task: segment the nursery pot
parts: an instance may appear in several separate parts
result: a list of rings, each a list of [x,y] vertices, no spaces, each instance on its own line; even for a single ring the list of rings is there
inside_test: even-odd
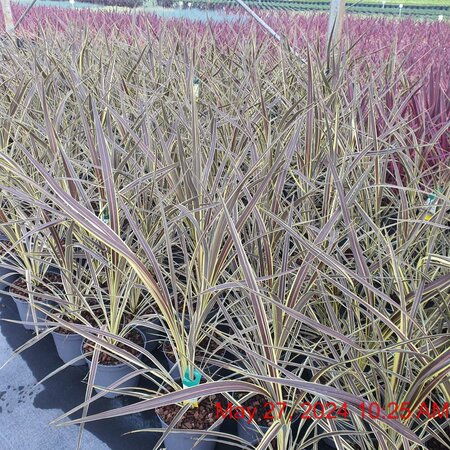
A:
[[[28,301],[19,298],[12,295],[12,297],[17,307],[21,321],[24,322],[33,322],[33,318],[32,307]],[[39,310],[35,308],[36,321],[39,323],[41,322],[45,322],[47,315],[44,311]],[[24,324],[23,325],[25,329],[30,330],[34,330],[35,326],[31,324]],[[46,329],[46,325],[39,325],[36,327],[40,330]]]
[[[294,352],[290,356],[290,357],[287,361],[284,359],[286,351],[282,355],[283,358],[281,362],[285,365],[285,369],[291,372],[297,371],[302,365],[304,366],[307,359],[304,355],[300,354],[296,354],[294,348]],[[302,380],[310,381],[312,377],[312,371],[308,368],[302,368],[301,376]]]
[[[180,380],[181,378],[179,367],[178,363],[172,360],[168,355],[165,350],[165,344],[169,341],[165,341],[162,348],[163,350],[164,355],[168,364],[170,374],[175,381]]]
[[[94,385],[107,388],[112,384],[116,382],[123,377],[134,372],[135,368],[128,363],[114,364],[102,364],[98,363],[94,380]],[[132,388],[138,386],[140,376],[134,376],[116,387],[116,389],[123,388]],[[114,398],[123,394],[113,392],[104,393],[104,397],[109,398]],[[145,347],[145,335],[138,329],[134,329],[140,333]],[[85,361],[90,369],[92,362],[89,358],[85,357]],[[83,350],[85,339],[82,339],[80,351],[83,352]],[[95,389],[99,393],[104,391]],[[143,355],[139,355],[138,358],[141,359]]]
[[[329,437],[325,437],[321,440],[331,449],[338,449],[333,438]],[[349,440],[345,434],[344,431],[352,431],[348,429],[344,430],[344,424],[343,427],[342,425],[340,430],[338,425],[338,431],[339,431],[343,432],[339,439],[346,440],[344,441],[349,442]],[[373,446],[374,450],[379,448],[378,442],[375,435],[371,434],[370,436]],[[369,430],[369,428],[366,423],[366,429]],[[320,426],[318,430],[323,430]],[[321,432],[318,434],[322,434]]]
[[[13,261],[7,257],[5,257],[0,260],[0,291],[4,290],[19,277],[19,274],[13,270],[2,266],[2,263],[9,265],[13,265]],[[4,235],[0,234],[0,241],[7,241],[7,239]],[[1,297],[1,292],[0,295]]]
[[[206,435],[198,444],[197,442],[207,430],[198,432],[198,434],[194,433],[183,433],[180,429],[180,431],[169,433],[164,440],[164,445],[167,450],[214,450],[216,443],[213,437]],[[169,428],[167,424],[163,421],[161,417],[157,414],[158,419],[163,429]],[[220,431],[220,425],[215,428],[215,431]]]
[[[81,346],[83,341],[83,337],[75,333],[60,333],[55,331],[51,333],[59,356],[64,363],[67,363],[76,358],[82,355]],[[74,366],[80,366],[86,364],[85,358],[81,358],[70,365]]]
[[[238,436],[252,445],[257,445],[261,440],[270,427],[266,425],[258,424],[250,420],[250,418],[246,416],[246,417],[236,419]],[[257,403],[257,406],[251,406],[260,409],[266,413],[270,411],[270,403],[273,409],[273,402],[266,400],[259,399],[259,403]],[[290,417],[291,424],[295,424],[300,418],[302,414],[296,413]],[[277,414],[275,410],[271,413],[275,418]],[[261,403],[262,401],[269,403],[267,404]]]
[[[33,316],[32,307],[28,299],[24,299],[19,296],[13,292],[12,288],[14,284],[9,286],[9,292],[17,307],[21,321],[24,322],[33,322]],[[35,310],[36,319],[37,323],[45,322],[47,318],[47,314],[45,310],[50,308],[55,305],[55,301],[48,301],[40,299],[39,302],[39,307],[42,308],[43,304],[46,305],[43,311],[37,308],[34,308]],[[30,330],[34,330],[35,326],[31,324],[23,324],[24,328]],[[47,326],[46,324],[41,324],[36,327],[40,330],[44,330]],[[41,294],[39,292],[34,295],[34,299],[39,299]],[[48,273],[52,273],[57,274],[56,271],[49,270]],[[23,278],[23,276],[17,278]],[[24,296],[26,294],[20,294]]]
[[[269,428],[268,426],[260,426],[256,425],[251,422],[249,423],[247,418],[237,419],[237,426],[238,436],[242,439],[253,445],[257,444],[262,438]],[[262,434],[258,431],[258,427],[261,430]]]
[[[249,423],[248,418],[245,418],[236,420],[237,426],[238,436],[252,445],[257,445],[262,439],[264,434],[268,431],[270,427],[261,425],[257,425],[251,422]],[[301,415],[297,415],[292,421],[293,424],[298,421]],[[259,428],[261,432],[258,431]]]
[[[19,277],[19,274],[12,271],[12,270],[5,267],[0,266],[0,291],[3,291]],[[0,295],[2,295],[1,292]]]
[[[186,330],[189,331],[191,321],[189,316],[186,310],[186,312],[183,319],[183,315],[180,311],[178,314],[180,320],[184,319],[183,320],[184,325]],[[205,323],[210,322],[219,312],[219,308],[215,307],[208,313],[205,319]]]
[[[220,363],[221,362],[225,363],[230,356],[232,360],[233,359],[232,355],[228,355],[224,347],[218,348],[214,345],[208,344],[204,347],[200,345],[198,351],[196,355],[196,359],[198,366],[202,368],[205,373],[212,377],[221,377],[229,375],[231,372],[221,366]],[[211,357],[205,361],[204,356],[210,351]],[[218,361],[219,366],[215,364],[215,361]]]
[[[181,379],[178,363],[171,359],[169,355],[165,350],[165,344],[169,341],[165,341],[163,345],[163,352],[167,362],[170,374],[175,381],[177,381]],[[218,373],[221,369],[221,368],[212,364],[207,364],[203,369],[205,373],[211,376]]]
[[[150,327],[143,326],[139,326],[135,327],[145,336],[145,342],[146,342],[145,346],[146,350],[150,352],[154,350],[158,345],[161,340],[162,336],[160,332]],[[160,319],[152,319],[149,323],[156,325],[160,325]]]

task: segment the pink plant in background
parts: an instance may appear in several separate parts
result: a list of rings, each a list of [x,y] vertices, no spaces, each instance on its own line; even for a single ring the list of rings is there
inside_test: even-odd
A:
[[[41,7],[35,6],[21,26],[20,33],[35,33],[46,24],[58,31],[65,31],[68,27],[87,28],[96,32],[115,33],[119,36],[130,35],[134,38],[144,37],[150,27],[156,34],[162,25],[171,27],[183,36],[200,37],[212,29],[219,45],[234,45],[244,36],[255,33],[258,39],[268,39],[268,34],[243,13],[239,17],[239,10],[230,10],[241,19],[233,20],[204,22],[185,19],[165,19],[152,13],[141,13],[130,15],[125,13],[96,11],[89,9],[68,9],[53,7]],[[368,57],[374,62],[383,61],[393,50],[409,69],[412,75],[423,76],[423,70],[433,65],[440,68],[443,73],[450,74],[450,25],[445,22],[428,22],[405,19],[401,21],[378,18],[362,18],[349,16],[346,25],[346,33],[350,41],[354,44],[353,55]],[[326,46],[326,30],[328,18],[326,14],[294,14],[286,12],[265,12],[259,12],[266,22],[289,41],[293,47],[302,48],[308,43],[318,43],[323,50]],[[13,8],[16,18],[20,16],[25,8],[17,5]],[[0,11],[1,26],[3,27],[3,19]]]
[[[396,67],[384,76],[384,85],[380,86],[379,94],[384,97],[385,111],[376,111],[378,133],[382,134],[384,129],[390,125],[385,121],[392,107],[392,98],[405,98],[404,104],[398,112],[415,130],[416,136],[404,137],[413,147],[418,143],[425,146],[426,160],[431,165],[447,159],[450,153],[449,133],[442,133],[442,129],[450,119],[450,25],[445,22],[431,22],[408,19],[399,21],[379,18],[360,18],[349,16],[345,28],[347,46],[351,47],[350,58],[356,70],[376,72],[394,54]],[[271,38],[263,29],[238,9],[229,10],[239,17],[235,20],[202,22],[185,19],[165,19],[150,13],[130,14],[86,9],[66,9],[54,7],[34,7],[20,27],[18,34],[26,38],[41,35],[44,29],[49,28],[55,33],[71,33],[72,38],[81,32],[104,35],[112,42],[148,41],[150,35],[158,37],[162,29],[169,29],[184,42],[199,48],[212,38],[220,50],[225,52],[246,44],[251,37],[257,44]],[[309,46],[317,49],[322,55],[326,54],[326,30],[328,18],[326,14],[294,14],[286,12],[258,11],[268,24],[285,38],[291,46],[300,52]],[[25,7],[16,5],[13,12],[17,19],[23,12]],[[276,62],[278,45],[274,40],[272,58]],[[431,147],[426,145],[435,140],[437,144]],[[0,13],[0,23],[4,23]],[[401,74],[396,73],[401,66]]]

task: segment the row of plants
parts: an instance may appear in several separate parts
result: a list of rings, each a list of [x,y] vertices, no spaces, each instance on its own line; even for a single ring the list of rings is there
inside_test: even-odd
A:
[[[349,5],[348,11],[362,13],[390,13],[398,13],[398,7],[401,3],[405,9],[404,13],[418,15],[425,13],[431,15],[441,13],[449,10],[450,6],[444,0],[441,2],[435,0],[431,2],[422,3],[420,2],[411,2],[400,0],[383,2],[379,0],[359,2],[354,5]],[[329,10],[330,6],[329,0],[317,0],[313,1],[295,0],[287,0],[283,2],[275,0],[262,1],[254,0],[246,3],[256,7],[262,7],[285,8],[297,10],[309,10],[318,11]],[[80,0],[80,2],[89,3],[93,3],[106,6],[120,6],[133,8],[144,5],[144,0]],[[204,7],[219,7],[219,5],[227,8],[234,7],[233,1],[213,0],[206,1],[194,0],[191,5],[201,5]],[[172,7],[174,3],[168,0],[157,0],[159,5],[168,7]],[[60,0],[52,0],[56,2]],[[390,10],[395,9],[395,11]]]
[[[407,19],[397,23],[384,19],[365,19],[349,17],[346,22],[346,33],[352,37],[348,44],[353,56],[352,63],[366,71],[366,61],[370,67],[386,68],[385,73],[377,76],[383,76],[386,89],[383,94],[388,111],[392,106],[392,96],[401,95],[404,101],[400,113],[408,123],[421,143],[432,142],[438,134],[439,146],[434,158],[441,159],[450,151],[449,136],[439,131],[448,119],[448,103],[446,99],[450,95],[448,77],[450,70],[450,59],[448,53],[449,25],[445,22],[420,22]],[[29,35],[31,40],[41,33],[42,24],[64,34],[73,34],[82,40],[81,31],[86,27],[93,33],[106,33],[110,38],[125,42],[136,41],[145,47],[151,34],[155,34],[157,38],[163,31],[165,21],[158,16],[144,13],[130,15],[121,13],[65,10],[49,8],[33,8],[19,32],[25,37]],[[297,53],[311,42],[317,42],[320,53],[325,54],[327,49],[326,37],[327,15],[304,16],[295,14],[267,12],[260,11],[261,16],[274,30],[282,30],[282,35]],[[255,23],[240,17],[235,10],[231,10],[234,19],[213,23],[215,44],[221,52],[229,52],[238,45],[241,36],[254,36],[258,46],[268,37]],[[206,40],[210,29],[209,23],[175,19],[167,22],[176,32],[184,42],[196,47],[199,41]],[[390,60],[393,54],[404,70],[390,82],[392,67],[385,63]],[[272,56],[278,54],[274,42],[267,42],[268,50]],[[378,132],[388,125],[382,117],[377,124]],[[13,11],[17,17],[24,11],[19,7]]]
[[[247,23],[188,25],[183,21],[158,21],[154,16],[138,15],[131,28],[128,16],[87,12],[53,12],[36,28],[35,20],[47,10],[41,9],[25,23],[24,46],[19,49],[8,40],[2,42],[0,80],[0,219],[1,289],[15,300],[22,325],[30,329],[30,340],[17,353],[52,335],[62,363],[52,376],[71,365],[88,364],[85,401],[54,421],[77,425],[92,421],[155,409],[162,426],[158,431],[167,449],[212,449],[216,441],[232,443],[238,448],[291,450],[326,443],[340,449],[423,449],[445,444],[449,430],[445,414],[417,415],[423,404],[443,408],[449,397],[450,260],[448,110],[444,54],[423,57],[431,66],[440,57],[444,63],[427,74],[412,70],[402,49],[385,59],[364,55],[346,39],[343,52],[322,50],[316,41],[302,47],[296,42],[296,51],[261,38],[259,30]],[[360,414],[369,405],[407,405],[412,414],[390,419]],[[89,408],[100,397],[130,396],[138,402],[92,415]],[[304,414],[306,404],[336,405],[335,420],[309,420]],[[245,417],[237,417],[235,433],[220,431],[230,408],[248,407]],[[428,29],[448,33],[448,25],[428,25]],[[157,358],[156,347],[163,349],[166,360]],[[272,417],[267,417],[266,403],[273,404]],[[68,419],[75,411],[82,415],[77,421]],[[228,31],[226,43],[217,37]]]
[[[134,8],[139,7],[144,5],[144,0],[89,0],[78,0],[79,2],[84,3],[91,3],[104,6],[116,6],[121,7]]]
[[[441,78],[433,81],[425,92],[431,91],[433,96],[438,95],[437,87],[447,92],[448,79],[444,77],[450,70],[448,54],[449,26],[447,22],[428,21],[417,21],[409,18],[398,22],[383,18],[363,18],[350,15],[345,22],[345,31],[348,36],[355,63],[361,58],[365,61],[369,60],[371,66],[382,67],[392,54],[396,55],[404,67],[404,75],[410,82],[428,82],[428,72],[433,71]],[[110,11],[106,12],[82,9],[54,8],[34,6],[28,14],[27,18],[18,31],[20,35],[33,37],[40,34],[40,29],[44,24],[59,33],[80,35],[80,30],[87,28],[93,33],[101,32],[121,41],[137,41],[145,45],[150,33],[159,36],[166,23],[194,47],[199,40],[207,38],[211,26],[206,22],[183,19],[164,19],[154,14],[142,12],[130,14]],[[328,14],[304,15],[278,11],[262,11],[258,13],[272,28],[280,33],[295,50],[300,50],[312,43],[319,45],[321,53],[325,53],[327,46],[326,37]],[[248,20],[248,14],[242,14],[242,9],[230,8],[226,11],[232,13],[226,20],[213,23],[217,47],[222,51],[234,48],[242,37],[247,38],[256,35],[258,45],[267,39],[267,35],[254,21]],[[25,7],[13,4],[13,13],[15,21],[24,13]],[[0,27],[3,27],[3,17],[0,10]]]
[[[432,0],[428,1],[424,0],[386,0],[386,5],[397,5],[402,4],[410,6],[448,6],[447,0]],[[364,0],[364,3],[379,4],[380,0]]]
[[[403,4],[404,6],[411,7],[448,7],[448,0],[385,0],[385,7],[393,6],[398,7],[399,4]],[[296,3],[313,4],[318,4],[323,3],[330,4],[330,0],[289,0]],[[383,3],[383,0],[363,0],[357,4],[379,5]],[[348,5],[352,6],[352,2]]]
[[[442,16],[441,20],[449,14],[450,6],[412,6],[402,7],[400,12],[398,5],[383,6],[382,4],[368,4],[358,3],[348,7],[346,11],[351,14],[369,14],[374,15],[410,17],[433,20]],[[283,1],[277,0],[260,1],[256,0],[252,0],[245,3],[257,11],[262,10],[278,10],[308,12],[318,13],[319,12],[329,12],[330,8],[329,2],[307,2],[288,0]],[[200,8],[219,9],[228,8],[231,2],[222,0],[193,0],[192,5]],[[166,1],[161,0],[157,3],[162,6],[173,6]]]
[[[91,3],[104,6],[113,6],[133,8],[139,7],[144,5],[144,0],[88,0],[77,0],[78,3]],[[52,0],[50,1],[54,1],[56,5],[59,0]]]

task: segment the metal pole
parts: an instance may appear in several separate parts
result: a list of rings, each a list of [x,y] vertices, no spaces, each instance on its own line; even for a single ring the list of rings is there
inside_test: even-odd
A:
[[[275,38],[280,42],[282,42],[282,40],[281,36],[277,33],[262,19],[253,11],[241,0],[236,0],[236,2],[244,8],[253,18]]]
[[[243,0],[236,0],[236,2],[240,5],[267,31],[277,40],[282,44],[283,40],[281,36],[274,30],[261,18],[252,10],[246,4]],[[300,61],[305,64],[306,62],[302,57],[301,59],[296,51],[293,52],[295,56],[300,58]]]
[[[15,35],[15,30],[12,12],[10,0],[0,0],[4,18],[5,26],[6,33],[12,36],[13,38]]]
[[[14,26],[14,30],[16,30],[20,24],[24,19],[34,5],[37,1],[38,0],[33,0],[32,2],[27,8],[22,15],[18,20]]]
[[[336,45],[339,41],[342,33],[343,24],[345,17],[345,0],[331,0],[330,11],[327,35],[328,41],[332,46]]]

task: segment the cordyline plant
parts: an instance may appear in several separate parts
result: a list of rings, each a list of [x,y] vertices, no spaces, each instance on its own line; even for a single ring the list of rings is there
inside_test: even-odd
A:
[[[99,283],[95,282],[96,299],[106,323],[106,330],[113,335],[121,334],[124,315],[127,310],[136,313],[136,305],[130,305],[129,295],[125,295],[120,285],[132,286],[132,282],[125,276],[127,263],[134,269],[139,268],[142,281],[155,301],[159,311],[165,319],[183,374],[194,357],[203,320],[212,306],[208,299],[214,296],[205,292],[199,299],[197,292],[205,287],[188,277],[187,285],[182,287],[184,300],[195,298],[195,304],[182,312],[191,315],[190,339],[187,338],[183,320],[179,319],[176,306],[169,298],[169,292],[161,270],[149,244],[147,231],[156,227],[146,216],[144,223],[134,220],[125,200],[127,196],[133,196],[133,203],[138,199],[134,193],[141,189],[138,183],[123,179],[122,173],[139,163],[127,155],[120,161],[108,152],[106,136],[103,131],[101,123],[116,121],[113,128],[110,124],[107,136],[111,138],[117,130],[122,135],[128,135],[127,124],[111,104],[101,120],[94,102],[89,103],[86,92],[75,69],[69,68],[68,78],[60,80],[65,86],[77,85],[75,103],[71,106],[79,111],[81,129],[85,132],[87,151],[76,155],[77,158],[87,156],[94,164],[88,168],[81,159],[71,159],[71,154],[61,153],[60,142],[50,121],[49,102],[45,94],[40,97],[40,106],[43,112],[49,144],[45,163],[50,155],[58,156],[67,182],[68,192],[58,191],[55,183],[49,186],[60,196],[77,207],[77,226],[73,231],[79,246],[89,247],[84,242],[83,233],[100,241],[90,245],[89,254],[97,253],[97,258],[89,258],[89,274],[78,273],[79,278],[89,278],[95,281],[105,270],[108,304],[104,302]],[[213,241],[207,242],[202,229],[191,228],[193,241],[188,243],[196,265],[189,262],[195,277],[201,283],[205,276],[217,278],[221,272],[214,266],[205,265],[203,253]],[[161,190],[171,189],[176,176],[171,173],[176,164],[170,161],[153,182],[167,172],[167,186],[161,181]],[[148,271],[131,248],[133,239],[141,246],[144,257],[152,268],[153,274]],[[178,195],[177,203],[181,206],[191,194],[188,187],[177,186],[174,192]],[[32,165],[48,178],[57,174],[57,165],[53,166],[50,173],[44,172],[43,165],[30,155]],[[176,226],[165,223],[164,236],[167,240],[167,251],[171,262],[170,253],[173,244],[170,229]],[[172,291],[176,300],[180,287],[175,279],[174,268],[170,265]],[[30,129],[30,139],[37,148],[43,142]],[[151,167],[155,156],[145,153],[146,165]],[[49,196],[46,188],[47,201],[61,206],[57,197]],[[203,228],[207,228],[201,218],[188,216],[184,221],[198,220]],[[74,214],[65,206],[60,208],[74,220]],[[221,232],[214,231],[212,239],[221,240]],[[92,222],[80,223],[80,217],[90,217]],[[92,118],[86,114],[85,107],[87,103],[92,112]],[[112,245],[113,237],[120,241],[119,248]],[[56,126],[64,126],[63,117],[59,115],[59,122]],[[112,152],[116,151],[117,143],[111,141]],[[220,259],[214,256],[207,258],[211,263]],[[147,210],[155,206],[155,201],[147,204]],[[86,51],[84,64],[88,65],[89,56]],[[220,243],[214,244],[216,251],[220,251]],[[157,196],[159,186],[151,189]],[[93,124],[94,134],[90,130],[89,123]],[[65,96],[63,106],[70,99]],[[166,158],[171,161],[172,156],[167,153]],[[185,341],[190,341],[186,351]],[[165,217],[164,208],[160,216]],[[92,308],[87,305],[93,317]],[[190,80],[187,86],[193,86]],[[155,272],[157,281],[152,276]],[[121,223],[121,215],[125,223]],[[98,227],[103,231],[99,234]],[[179,161],[180,155],[175,155]]]
[[[11,206],[23,200],[35,211],[44,211],[52,218],[42,230],[34,223],[34,234],[42,239],[51,229],[69,230],[66,247],[78,246],[88,262],[78,273],[81,280],[105,276],[107,287],[103,293],[95,280],[91,289],[101,306],[107,329],[66,324],[107,351],[135,364],[139,372],[165,386],[152,390],[139,387],[128,392],[141,402],[87,417],[89,405],[103,394],[92,395],[92,375],[84,403],[62,417],[82,408],[84,416],[72,424],[129,414],[220,393],[234,404],[244,404],[257,394],[276,404],[275,418],[256,448],[294,449],[306,447],[328,437],[340,449],[422,449],[430,435],[438,436],[446,426],[435,417],[418,417],[417,411],[427,401],[442,405],[449,400],[448,376],[450,369],[448,344],[450,269],[448,161],[442,143],[448,128],[443,113],[431,114],[423,102],[423,113],[435,117],[432,134],[418,133],[419,114],[409,109],[412,97],[423,92],[393,55],[384,63],[354,59],[351,52],[330,72],[316,47],[302,53],[306,65],[290,51],[259,40],[256,32],[224,49],[205,32],[192,49],[175,30],[165,29],[158,38],[151,34],[148,48],[118,36],[113,50],[100,35],[76,40],[70,45],[53,41],[47,48],[38,41],[32,56],[9,48],[4,74],[19,71],[23,77],[10,77],[4,82],[9,95],[2,100],[2,118],[14,132],[1,150],[2,194]],[[155,309],[171,343],[182,374],[200,369],[206,382],[183,390],[150,354],[150,366],[110,343],[125,342],[121,320],[130,313],[128,325],[148,323],[147,305]],[[349,411],[346,420],[311,420],[301,417],[304,403],[331,402]],[[205,359],[232,373],[228,376],[210,375],[198,357],[198,346],[206,337],[216,341],[231,354],[224,359],[212,351]],[[370,404],[403,406],[414,413],[394,420],[367,414]],[[244,445],[242,440],[213,431],[210,436]],[[18,110],[11,110],[12,99],[25,99]],[[298,431],[292,432],[290,416],[298,416]],[[194,96],[194,80],[201,80],[198,98]],[[101,303],[109,295],[111,304]]]
[[[45,223],[45,217],[35,208],[22,199],[14,199],[10,196],[2,197],[0,216],[0,232],[6,239],[2,244],[2,254],[8,258],[2,262],[2,266],[21,276],[26,282],[26,288],[19,297],[30,302],[32,315],[30,318],[35,325],[35,332],[39,332],[37,325],[36,308],[40,309],[42,300],[49,301],[41,297],[37,299],[33,294],[34,289],[52,270],[52,263],[51,252],[49,251],[50,243],[49,235],[45,232],[48,227],[56,226],[58,222]]]

